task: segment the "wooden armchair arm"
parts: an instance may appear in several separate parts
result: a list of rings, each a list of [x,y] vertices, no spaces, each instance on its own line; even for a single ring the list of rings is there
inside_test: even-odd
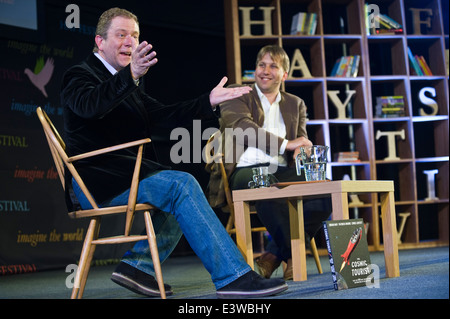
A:
[[[68,162],[75,162],[75,161],[107,153],[115,151],[122,149],[140,145],[148,143],[151,141],[150,138],[145,138],[147,139],[143,139],[131,142],[121,144],[114,146],[101,149],[81,154],[73,156],[69,158],[68,157]]]

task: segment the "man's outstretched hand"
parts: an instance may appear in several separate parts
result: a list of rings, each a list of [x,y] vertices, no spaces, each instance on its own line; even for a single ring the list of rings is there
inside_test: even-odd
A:
[[[137,80],[138,79],[147,73],[148,69],[156,64],[159,61],[156,57],[156,52],[151,50],[153,49],[152,45],[145,41],[142,41],[138,46],[132,41],[132,55],[131,62],[130,66],[133,79]]]
[[[219,84],[211,91],[210,96],[210,104],[214,107],[224,102],[241,96],[250,92],[252,89],[248,86],[232,88],[225,88],[224,86],[228,79],[227,77],[223,77]]]

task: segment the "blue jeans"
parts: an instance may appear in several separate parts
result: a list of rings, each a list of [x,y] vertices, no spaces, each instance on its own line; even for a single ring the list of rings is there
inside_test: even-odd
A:
[[[207,201],[199,184],[193,176],[185,172],[166,170],[157,173],[140,181],[137,199],[137,203],[148,203],[162,210],[151,215],[157,237],[158,248],[161,264],[168,257],[175,247],[183,234],[193,250],[201,260],[211,277],[216,289],[220,289],[251,270],[229,235],[226,231]],[[136,243],[123,257],[123,261],[140,270],[153,275],[154,273],[148,241],[144,240]],[[128,190],[102,206],[126,205],[128,200],[129,190]],[[85,209],[91,206],[74,181],[73,187],[81,206]]]

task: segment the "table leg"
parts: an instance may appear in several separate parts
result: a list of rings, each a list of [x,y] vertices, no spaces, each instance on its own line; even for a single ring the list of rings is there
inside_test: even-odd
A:
[[[252,241],[251,234],[250,213],[249,202],[234,202],[235,218],[236,240],[238,248],[242,254],[244,258],[253,270],[254,269]]]
[[[305,239],[304,230],[303,207],[303,199],[297,200],[288,200],[290,220],[291,246],[292,254],[293,276],[293,281],[303,281],[307,280],[306,259]]]
[[[338,193],[333,193],[331,194],[332,202],[332,220],[340,220],[349,219],[348,197],[348,193],[344,192],[336,192]]]
[[[382,223],[383,237],[383,241],[385,258],[386,276],[389,277],[396,277],[400,276],[399,266],[398,247],[398,239],[396,223],[395,205],[394,192],[386,192],[384,193],[380,193],[381,205]]]

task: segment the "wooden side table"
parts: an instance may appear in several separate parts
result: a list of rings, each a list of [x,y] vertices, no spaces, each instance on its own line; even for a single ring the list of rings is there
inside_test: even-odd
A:
[[[250,266],[254,268],[252,247],[249,202],[260,200],[285,198],[288,202],[289,208],[293,270],[293,281],[303,281],[307,279],[303,213],[303,198],[312,197],[322,197],[331,195],[332,203],[332,220],[349,219],[348,195],[360,193],[379,193],[380,195],[384,249],[386,273],[386,277],[396,277],[400,276],[398,253],[398,241],[396,225],[394,186],[392,181],[359,180],[357,181],[331,181],[309,182],[279,183],[268,188],[249,189],[233,191],[233,199],[235,211],[236,241],[239,249]]]

